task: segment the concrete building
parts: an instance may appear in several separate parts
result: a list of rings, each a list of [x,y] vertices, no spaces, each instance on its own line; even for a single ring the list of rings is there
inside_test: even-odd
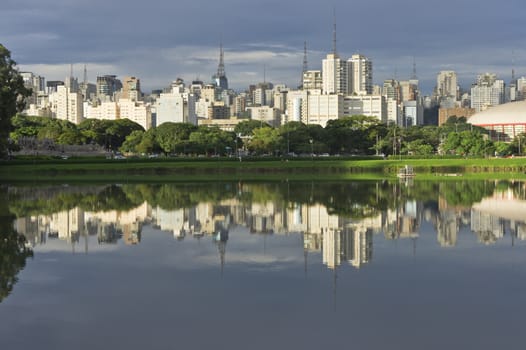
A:
[[[455,108],[441,108],[439,109],[439,113],[438,124],[439,126],[447,122],[447,121],[450,117],[454,116],[458,118],[464,117],[467,119],[472,116],[476,112],[475,109],[469,108],[462,108],[459,107]]]
[[[119,119],[120,114],[119,109],[117,102],[111,101],[107,101],[96,104],[92,104],[91,102],[84,102],[84,113],[86,118],[88,119],[111,120],[115,120]]]
[[[217,127],[222,130],[224,131],[228,131],[233,132],[236,126],[241,122],[247,120],[245,119],[240,119],[233,117],[232,118],[224,119],[199,119],[198,121],[198,125],[201,126],[201,125],[211,127]]]
[[[347,94],[348,91],[347,86],[348,79],[347,76],[347,63],[343,60],[335,53],[330,53],[322,62],[322,77],[323,83],[322,88],[323,94]]]
[[[352,94],[361,95],[370,95],[373,91],[373,70],[372,61],[368,58],[359,54],[354,54],[347,62],[347,73],[348,77],[347,90],[347,94],[352,95]]]
[[[121,98],[118,103],[119,111],[119,119],[128,119],[142,126],[146,131],[152,126],[152,114],[151,110],[150,105],[146,104],[143,102],[130,99],[125,99]]]
[[[398,81],[394,79],[388,79],[390,80],[385,80],[383,86],[382,90],[382,94],[388,98],[395,100],[398,104],[401,103],[401,96],[400,85]]]
[[[486,109],[489,107],[498,105],[504,103],[505,88],[503,80],[497,80],[496,74],[486,73],[485,74],[479,75],[476,83],[471,88],[471,108],[474,108],[478,112]]]
[[[122,91],[120,95],[121,100],[122,99],[128,99],[134,101],[140,101],[142,98],[142,94],[140,86],[140,81],[138,78],[129,76],[124,78],[123,83]]]
[[[387,121],[387,110],[386,97],[379,95],[350,95],[344,97],[343,102],[344,106],[343,109],[343,116],[363,115],[370,116],[378,118],[381,122],[386,123]]]
[[[319,70],[308,70],[304,72],[303,71],[302,89],[305,90],[322,90],[323,86],[322,72]]]
[[[308,95],[308,111],[306,124],[318,124],[324,128],[329,120],[338,119],[344,115],[344,97],[340,94],[324,94],[320,95]]]
[[[101,101],[114,100],[115,93],[121,90],[123,86],[121,81],[115,77],[117,75],[106,75],[102,76],[97,76],[97,96]]]
[[[58,86],[54,99],[56,103],[56,110],[55,114],[57,119],[66,120],[71,122],[75,124],[79,124],[84,118],[83,109],[83,97],[76,87],[71,87],[65,85],[61,86]]]
[[[287,97],[286,105],[286,109],[284,117],[282,121],[284,124],[292,121],[299,122],[307,123],[308,107],[308,98],[309,92],[306,90],[293,90],[288,92]],[[319,95],[320,90],[316,90],[318,95]]]
[[[185,92],[181,92],[182,89],[178,87],[174,87],[170,93],[161,93],[159,98],[156,103],[156,127],[166,122],[185,123],[189,123],[197,126],[197,117],[195,111],[195,100],[193,95]]]
[[[410,101],[414,101],[418,99],[418,86],[411,81],[400,81],[399,83],[400,99],[401,102]]]
[[[423,125],[423,105],[420,99],[412,101],[406,101],[402,103],[403,110],[402,119],[402,127],[409,127],[419,125]]]
[[[275,108],[267,106],[257,106],[253,107],[248,107],[247,109],[250,113],[251,119],[263,122],[268,124],[274,127],[278,127],[281,123],[281,117],[280,119],[281,114],[279,110]]]
[[[211,119],[229,119],[230,117],[230,107],[226,106],[223,102],[215,102],[208,106],[208,118]]]
[[[452,71],[440,71],[437,75],[436,96],[439,98],[452,97],[457,101],[459,97],[459,88],[457,80],[457,76],[456,72]]]

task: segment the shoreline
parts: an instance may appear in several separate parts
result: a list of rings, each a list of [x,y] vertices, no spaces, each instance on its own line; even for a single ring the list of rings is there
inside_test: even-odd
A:
[[[233,180],[285,180],[289,179],[308,180],[397,179],[397,170],[406,165],[411,165],[416,173],[415,180],[430,179],[440,180],[485,179],[526,179],[526,158],[456,159],[362,159],[339,159],[332,157],[324,158],[318,157],[307,159],[244,159],[240,161],[236,158],[168,158],[152,159],[140,158],[114,159],[92,158],[50,159],[31,158],[21,160],[17,159],[0,163],[0,179],[3,184],[15,182],[29,182],[33,183],[46,182],[156,182]]]

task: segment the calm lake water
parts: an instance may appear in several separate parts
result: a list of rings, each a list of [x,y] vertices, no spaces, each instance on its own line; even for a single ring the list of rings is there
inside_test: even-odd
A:
[[[522,331],[526,323],[526,183],[514,181],[378,182],[283,182],[263,183],[130,184],[106,185],[4,186],[0,188],[1,229],[0,234],[0,349],[266,349],[520,349],[526,346]]]

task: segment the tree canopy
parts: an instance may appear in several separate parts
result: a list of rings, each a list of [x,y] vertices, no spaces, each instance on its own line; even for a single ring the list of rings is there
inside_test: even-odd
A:
[[[15,114],[23,109],[24,105],[24,98],[31,94],[31,90],[25,87],[23,80],[16,67],[16,62],[11,59],[10,51],[0,43],[0,157],[4,157],[7,153],[8,147],[8,138],[11,127],[11,119]]]

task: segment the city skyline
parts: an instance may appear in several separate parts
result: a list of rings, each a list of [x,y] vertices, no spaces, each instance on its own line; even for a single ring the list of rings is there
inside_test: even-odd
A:
[[[0,30],[6,47],[11,51],[21,70],[35,72],[51,80],[61,80],[69,74],[70,64],[75,64],[75,76],[82,76],[83,65],[87,64],[89,81],[94,81],[97,75],[139,76],[145,91],[166,86],[178,77],[190,81],[198,78],[208,83],[217,70],[219,55],[219,42],[223,43],[226,74],[233,89],[241,90],[252,84],[265,80],[296,87],[299,83],[302,69],[304,41],[307,41],[309,69],[321,69],[321,60],[332,48],[333,12],[335,8],[338,32],[337,51],[342,58],[349,58],[354,54],[363,54],[374,62],[373,83],[379,85],[386,79],[410,79],[415,61],[423,94],[430,94],[436,82],[436,74],[442,70],[455,70],[464,89],[475,82],[477,75],[491,71],[508,84],[513,68],[518,78],[526,73],[526,50],[521,48],[522,27],[519,9],[526,7],[521,2],[512,0],[497,4],[482,4],[470,0],[459,3],[447,0],[422,9],[419,2],[407,0],[395,4],[381,0],[370,3],[348,3],[340,1],[328,5],[294,0],[278,4],[270,0],[252,5],[249,12],[237,0],[229,0],[220,4],[204,0],[181,6],[158,0],[146,12],[138,3],[100,2],[85,4],[62,3],[58,0],[45,4],[32,0],[8,1],[0,17]],[[502,23],[505,30],[495,30],[495,26],[484,23]],[[115,20],[118,16],[130,19],[125,24]]]

